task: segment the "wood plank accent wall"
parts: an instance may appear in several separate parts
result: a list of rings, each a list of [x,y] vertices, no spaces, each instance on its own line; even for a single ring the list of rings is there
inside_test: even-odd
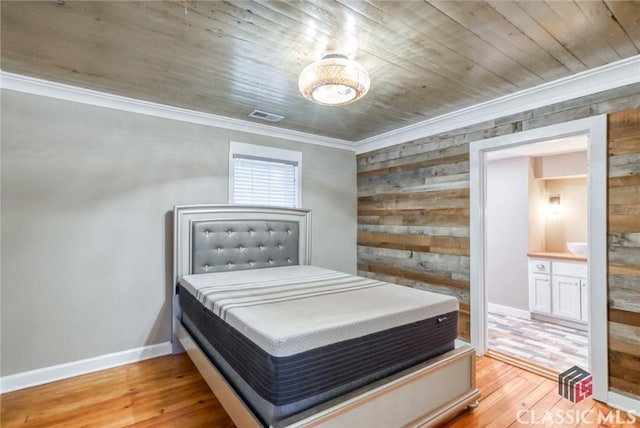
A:
[[[640,83],[615,89],[481,123],[414,141],[358,155],[358,274],[400,284],[456,296],[461,302],[459,336],[468,341],[470,336],[469,311],[469,142],[602,114],[610,114],[609,153],[609,217],[610,367],[610,386],[620,391],[640,396],[640,294],[640,112]]]
[[[608,149],[609,153],[608,176],[608,242],[609,265],[608,278],[609,300],[609,373],[611,389],[640,396],[640,109],[632,109],[608,115]]]

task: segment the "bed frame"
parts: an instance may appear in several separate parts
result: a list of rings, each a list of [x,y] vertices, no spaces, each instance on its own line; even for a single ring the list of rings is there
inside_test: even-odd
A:
[[[464,342],[456,341],[455,349],[439,356],[278,422],[273,428],[294,427],[422,427],[431,426],[446,420],[468,407],[476,408],[480,394],[475,385],[475,350]],[[173,341],[174,353],[186,351],[230,417],[239,428],[263,427],[260,421],[206,355],[180,321],[181,312],[176,292],[178,283],[183,276],[202,271],[193,263],[201,258],[195,253],[199,247],[193,232],[199,224],[236,224],[241,221],[256,223],[282,222],[297,225],[298,232],[297,251],[297,264],[311,264],[311,212],[307,210],[267,207],[224,205],[190,205],[174,207],[174,248]],[[275,261],[270,259],[252,261],[246,268],[253,268]],[[292,261],[290,256],[281,263]]]

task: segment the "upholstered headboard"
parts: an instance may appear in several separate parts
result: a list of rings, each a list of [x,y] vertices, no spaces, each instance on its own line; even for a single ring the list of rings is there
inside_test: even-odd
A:
[[[192,222],[192,256],[191,273],[203,273],[261,268],[265,268],[298,264],[299,222],[291,221],[244,220],[212,221],[208,220]]]
[[[265,268],[310,263],[310,211],[306,210],[268,207],[221,205],[199,205],[197,206],[176,206],[174,210],[174,277],[176,286],[184,275],[248,269]]]

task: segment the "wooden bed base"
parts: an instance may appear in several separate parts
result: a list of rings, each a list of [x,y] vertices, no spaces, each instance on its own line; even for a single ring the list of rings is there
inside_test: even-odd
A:
[[[468,407],[476,408],[480,394],[475,385],[475,351],[471,346],[457,341],[455,349],[428,361],[290,417],[276,424],[274,428],[331,427],[429,427],[446,420]],[[209,360],[180,322],[177,320],[176,336],[230,417],[239,428],[250,428],[263,426],[218,370]]]

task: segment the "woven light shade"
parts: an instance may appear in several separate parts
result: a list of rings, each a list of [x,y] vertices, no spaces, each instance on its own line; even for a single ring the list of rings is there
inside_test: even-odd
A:
[[[321,60],[311,64],[302,71],[299,77],[299,90],[305,98],[323,105],[343,105],[351,103],[363,97],[370,88],[370,79],[367,71],[356,62],[349,59],[345,55],[331,54],[325,56]]]

